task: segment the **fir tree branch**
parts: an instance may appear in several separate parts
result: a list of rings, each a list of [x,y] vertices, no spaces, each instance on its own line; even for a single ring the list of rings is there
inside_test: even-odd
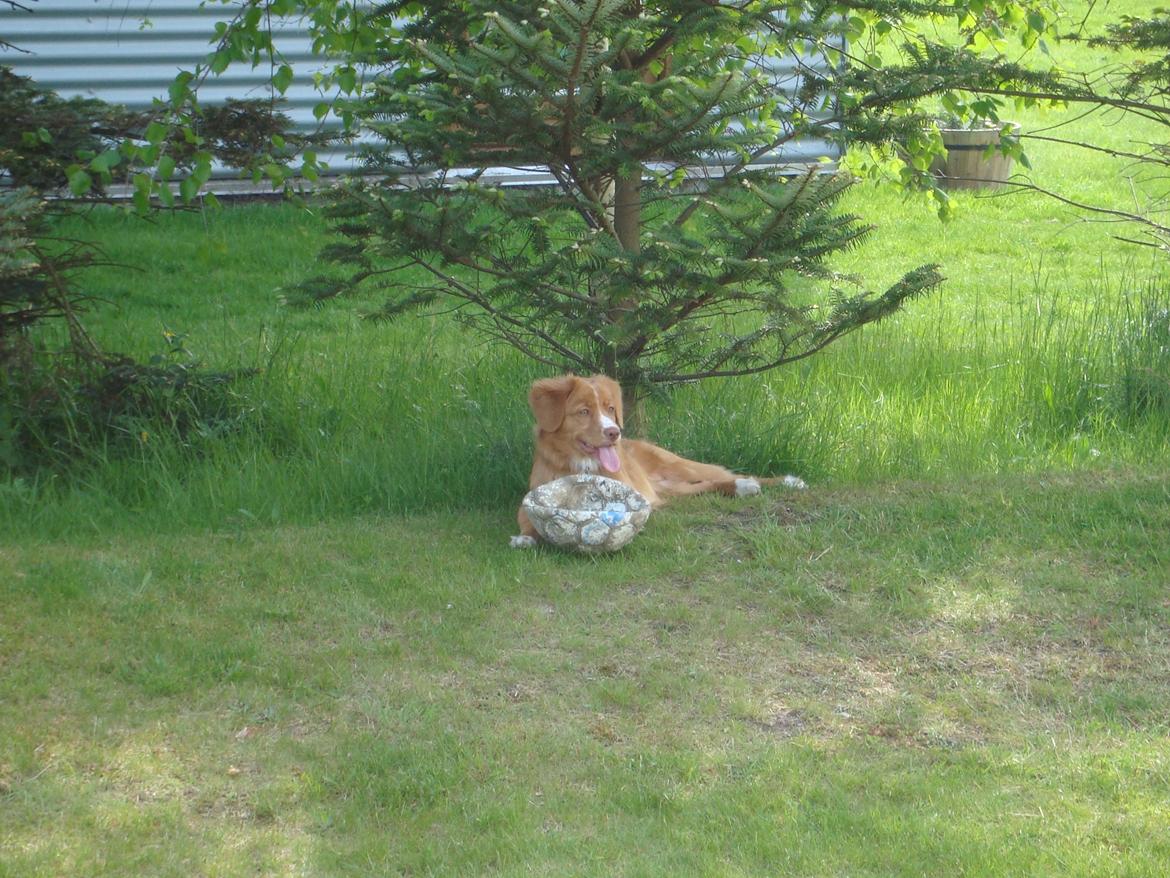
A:
[[[706,103],[699,104],[692,116],[665,133],[657,142],[648,145],[644,152],[647,157],[654,158],[660,157],[666,147],[677,140],[682,133],[692,130],[720,104],[731,85],[733,74],[729,73],[724,75],[722,83],[717,90]]]
[[[650,372],[655,383],[670,384],[688,383],[706,379],[745,376],[763,373],[772,369],[808,358],[822,350],[841,337],[861,327],[851,327],[841,327],[826,335],[813,345],[794,354],[788,355],[793,343],[787,342],[781,344],[781,355],[754,366],[745,366],[732,369],[709,368],[685,373],[665,374]],[[809,332],[794,337],[798,340],[813,333]]]
[[[584,205],[580,204],[576,192],[572,189],[573,184],[571,180],[565,177],[564,170],[555,163],[550,163],[547,168],[557,181],[559,187],[572,202],[573,208],[582,218],[588,228],[593,229],[599,229],[603,228],[594,215]]]
[[[1148,103],[1143,101],[1088,92],[1040,92],[1008,88],[997,88],[976,85],[972,87],[961,86],[952,84],[950,87],[974,93],[1046,101],[1080,103],[1111,107],[1133,112],[1145,118],[1165,124],[1170,120],[1170,106]]]
[[[741,174],[754,162],[784,145],[796,137],[796,131],[793,129],[752,152],[738,162],[729,170],[723,172],[719,181],[720,188],[736,185],[736,178]],[[673,223],[674,227],[681,228],[705,202],[706,197],[696,197],[679,215]]]
[[[516,275],[515,270],[507,268],[498,268],[490,267],[474,260],[466,255],[456,254],[444,248],[437,248],[436,252],[440,253],[446,261],[468,268],[475,272],[503,279],[514,279]],[[569,300],[594,307],[597,303],[594,298],[543,280],[540,283],[540,288]]]
[[[495,322],[514,327],[524,333],[534,335],[550,348],[569,361],[574,362],[581,366],[588,366],[587,362],[574,351],[561,343],[554,337],[531,322],[506,313],[494,305],[491,300],[453,276],[422,260],[415,260],[415,264],[431,273],[442,281],[450,291],[469,302],[473,303],[491,317]]]
[[[1077,147],[1078,148],[1102,153],[1117,158],[1132,159],[1143,164],[1157,164],[1170,166],[1170,155],[1161,154],[1156,147],[1145,153],[1134,153],[1087,142],[1061,138],[1049,137],[1033,133],[1021,134],[1021,139],[1042,141]]]
[[[1014,180],[1005,181],[1006,185],[1020,191],[1033,191],[1051,198],[1059,202],[1091,214],[1112,217],[1111,221],[1132,223],[1149,228],[1156,235],[1170,235],[1170,227],[1139,213],[1117,209],[1081,202],[1030,182]]]
[[[584,176],[571,158],[565,158],[565,164],[575,185],[581,193],[594,207],[594,223],[617,240],[617,233],[609,216],[603,199],[593,186],[591,181]]]

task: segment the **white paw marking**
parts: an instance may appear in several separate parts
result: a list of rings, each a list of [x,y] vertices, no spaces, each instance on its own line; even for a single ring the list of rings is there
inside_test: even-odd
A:
[[[807,489],[807,485],[801,478],[791,475],[785,475],[781,483],[786,487],[801,490]]]
[[[510,538],[510,548],[516,548],[527,549],[536,547],[538,542],[536,538],[528,535],[515,535]]]
[[[750,496],[760,494],[761,490],[761,486],[757,480],[752,478],[739,478],[735,480],[737,497]]]

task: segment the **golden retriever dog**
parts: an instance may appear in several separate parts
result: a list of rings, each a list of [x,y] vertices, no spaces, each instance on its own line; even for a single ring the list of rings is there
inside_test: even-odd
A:
[[[641,493],[655,508],[675,497],[714,491],[733,496],[758,495],[762,484],[782,484],[795,488],[805,488],[804,482],[792,475],[772,480],[741,476],[720,466],[688,460],[648,442],[622,438],[622,391],[615,381],[601,374],[586,378],[570,374],[534,382],[528,399],[536,421],[534,458],[528,489],[574,473],[594,473],[621,481]],[[521,533],[510,540],[513,547],[534,547],[539,538],[522,507],[517,517]]]

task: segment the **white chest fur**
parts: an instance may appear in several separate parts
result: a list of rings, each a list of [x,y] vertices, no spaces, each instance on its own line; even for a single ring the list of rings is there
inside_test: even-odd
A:
[[[579,473],[596,474],[599,469],[599,463],[598,459],[591,457],[578,457],[573,460],[574,469]]]

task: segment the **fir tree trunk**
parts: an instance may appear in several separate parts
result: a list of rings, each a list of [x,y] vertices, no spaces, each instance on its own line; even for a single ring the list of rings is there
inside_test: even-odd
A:
[[[641,175],[636,171],[634,175],[619,175],[615,177],[614,206],[614,228],[618,241],[625,251],[635,254],[640,253],[641,212]]]
[[[640,438],[644,436],[644,431],[647,424],[645,405],[645,398],[636,392],[635,388],[623,386],[623,421],[622,430],[624,435],[631,438]]]
[[[640,253],[641,225],[641,176],[639,172],[629,176],[618,174],[614,182],[614,229],[619,243],[624,250],[633,254]],[[645,425],[645,406],[629,362],[625,362],[615,347],[606,353],[606,365],[610,375],[620,382],[623,388],[624,432],[637,435]],[[627,315],[634,310],[637,302],[626,300],[610,314],[610,319],[619,324],[628,320]]]

